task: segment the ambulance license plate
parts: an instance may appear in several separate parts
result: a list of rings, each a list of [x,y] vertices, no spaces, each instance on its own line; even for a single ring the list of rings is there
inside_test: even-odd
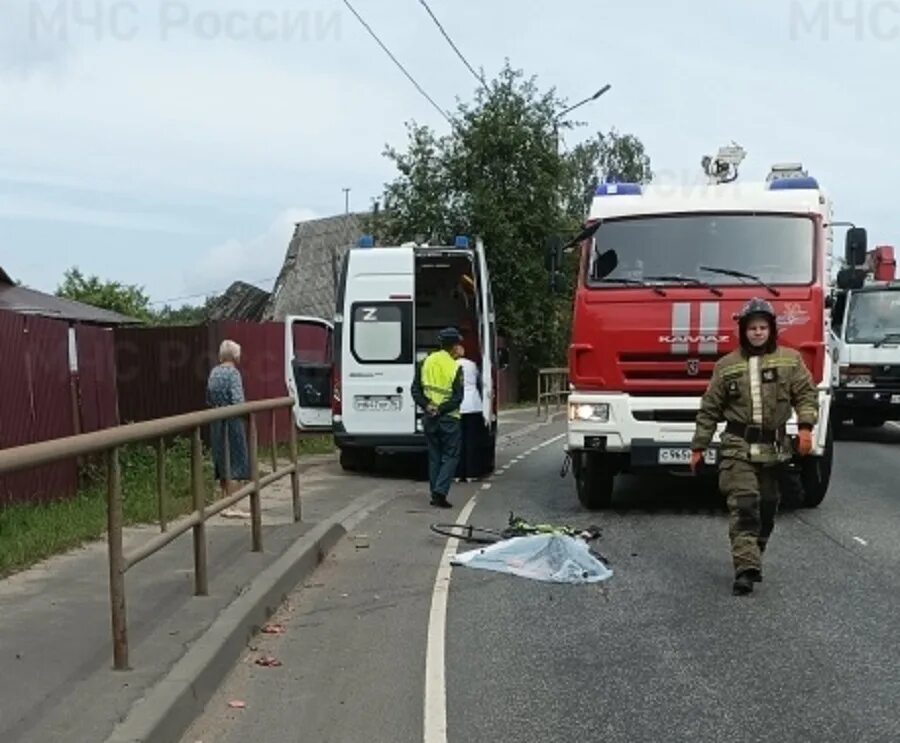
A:
[[[891,397],[891,404],[900,404],[900,394],[893,394]]]
[[[356,396],[354,400],[354,406],[357,411],[395,412],[402,410],[402,398],[398,395],[367,395],[365,396]]]

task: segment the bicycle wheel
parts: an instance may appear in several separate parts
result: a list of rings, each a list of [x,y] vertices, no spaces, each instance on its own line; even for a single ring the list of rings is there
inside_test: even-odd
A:
[[[501,540],[501,535],[498,531],[472,526],[467,524],[449,523],[436,523],[430,525],[430,529],[434,532],[442,536],[458,539],[462,541],[481,544],[492,544]]]

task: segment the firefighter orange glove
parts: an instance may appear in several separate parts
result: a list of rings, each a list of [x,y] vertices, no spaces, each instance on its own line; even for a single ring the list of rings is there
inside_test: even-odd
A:
[[[806,428],[798,430],[798,454],[801,456],[807,456],[812,452],[813,444],[812,431]]]
[[[700,450],[693,450],[691,454],[690,464],[689,465],[692,472],[696,474],[700,466],[703,461],[704,452]]]

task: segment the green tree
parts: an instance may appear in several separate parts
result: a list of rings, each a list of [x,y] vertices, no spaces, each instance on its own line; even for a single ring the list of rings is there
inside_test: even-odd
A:
[[[215,297],[208,297],[203,305],[182,304],[181,308],[165,304],[161,309],[156,309],[142,287],[100,279],[97,275],[86,276],[75,266],[64,272],[63,280],[56,290],[56,295],[115,312],[143,321],[150,325],[188,325],[201,324],[207,321],[209,308]]]
[[[216,297],[208,297],[205,303],[201,305],[184,304],[177,309],[167,304],[153,313],[152,321],[153,325],[193,325],[205,323],[208,319],[208,311],[211,303]]]
[[[149,321],[152,316],[149,297],[144,293],[143,288],[135,285],[126,285],[119,282],[102,280],[96,275],[86,276],[75,266],[65,271],[62,283],[57,288],[55,295],[77,301],[141,320]]]
[[[409,122],[407,151],[387,147],[384,154],[395,164],[399,175],[385,187],[381,208],[371,219],[368,228],[382,244],[418,238],[447,241],[456,233],[482,236],[491,270],[499,326],[522,359],[522,389],[527,393],[533,390],[535,368],[564,363],[571,311],[571,285],[559,294],[550,293],[544,261],[545,239],[557,235],[573,236],[583,224],[593,192],[600,178],[630,179],[645,182],[651,178],[650,163],[639,140],[630,134],[600,133],[561,153],[558,132],[575,128],[579,123],[557,116],[567,105],[552,91],[541,91],[535,82],[507,64],[487,87],[477,89],[473,103],[459,103],[450,134],[439,136],[428,127]],[[573,277],[576,261],[571,255],[568,259]]]

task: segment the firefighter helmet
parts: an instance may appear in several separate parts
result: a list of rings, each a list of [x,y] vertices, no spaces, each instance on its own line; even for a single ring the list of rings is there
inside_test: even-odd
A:
[[[745,304],[740,313],[739,318],[742,321],[746,321],[750,316],[760,314],[768,316],[769,319],[774,322],[776,318],[775,310],[769,302],[760,298],[753,298]]]

